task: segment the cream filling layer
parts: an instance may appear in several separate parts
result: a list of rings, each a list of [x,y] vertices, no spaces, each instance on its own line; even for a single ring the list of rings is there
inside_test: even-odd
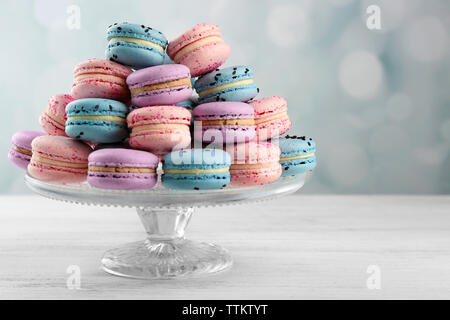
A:
[[[218,36],[210,36],[203,39],[194,42],[189,44],[176,53],[173,59],[175,62],[180,57],[192,51],[201,46],[216,42],[223,42],[222,38]]]
[[[32,155],[32,160],[46,164],[54,165],[56,166],[68,168],[87,169],[88,167],[88,163],[75,163],[64,161],[56,160],[52,160],[41,156],[36,154]]]
[[[153,168],[148,168],[128,167],[111,167],[93,166],[89,165],[88,170],[92,172],[108,172],[129,173],[154,173],[157,171]]]
[[[133,95],[137,95],[141,93],[150,91],[155,90],[170,88],[172,87],[187,86],[191,89],[191,83],[190,79],[186,78],[183,78],[162,83],[152,84],[137,88],[130,88],[131,94]]]
[[[252,126],[256,125],[254,119],[249,118],[251,119],[233,119],[213,120],[202,120],[202,125],[207,126],[226,125],[239,125],[248,126]]]
[[[275,120],[284,118],[288,117],[288,115],[286,111],[282,111],[284,112],[280,112],[267,117],[257,118],[255,118],[255,121],[256,125],[257,125]]]
[[[67,121],[80,120],[88,120],[105,121],[118,122],[125,123],[127,119],[116,116],[104,116],[88,115],[84,115],[82,116],[72,116],[68,117]]]
[[[60,128],[64,129],[65,125],[65,123],[62,123],[57,119],[55,117],[50,111],[48,108],[45,112],[45,115],[58,125],[60,126]]]
[[[74,79],[76,82],[80,82],[85,80],[94,82],[100,80],[105,81],[122,84],[126,85],[125,79],[114,75],[98,73],[94,72],[96,73],[85,73],[75,76]]]
[[[14,150],[22,154],[29,155],[27,156],[32,156],[32,152],[28,150],[21,148],[17,146],[14,146]]]
[[[221,173],[225,173],[229,171],[229,167],[222,167],[224,168],[208,169],[172,169],[164,170],[164,174],[199,174],[206,173],[204,174]]]
[[[150,124],[138,126],[133,128],[131,132],[135,133],[147,130],[169,129],[176,129],[184,131],[189,130],[189,128],[187,124],[172,124],[168,123],[170,124]]]
[[[288,157],[282,157],[281,156],[280,161],[285,161],[301,159],[312,157],[316,154],[315,153],[312,153],[308,154],[300,155]]]
[[[115,37],[110,39],[110,43],[118,41],[120,41],[132,43],[145,46],[150,46],[156,49],[161,52],[164,52],[164,48],[161,46],[157,44],[150,41],[136,38],[128,37]]]
[[[211,93],[213,93],[230,88],[239,86],[244,85],[249,85],[254,83],[254,80],[252,79],[243,79],[245,80],[241,80],[225,84],[212,88],[202,91],[198,93],[200,97],[202,97]]]

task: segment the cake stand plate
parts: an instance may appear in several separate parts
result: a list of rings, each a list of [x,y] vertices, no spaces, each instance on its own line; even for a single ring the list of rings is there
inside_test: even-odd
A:
[[[162,279],[204,275],[222,271],[232,266],[232,259],[228,251],[215,244],[188,240],[184,236],[185,229],[195,208],[201,207],[231,205],[272,199],[295,192],[303,186],[310,172],[299,175],[281,178],[273,183],[261,186],[242,187],[236,188],[229,187],[219,190],[189,190],[185,191],[165,189],[160,183],[156,188],[150,190],[132,191],[107,190],[91,187],[86,183],[75,185],[67,185],[44,182],[36,179],[27,174],[24,179],[28,187],[35,192],[45,197],[57,200],[83,204],[126,207],[136,208],[138,214],[147,234],[147,238],[142,241],[127,244],[107,251],[102,258],[102,268],[108,273],[119,276],[143,279]]]

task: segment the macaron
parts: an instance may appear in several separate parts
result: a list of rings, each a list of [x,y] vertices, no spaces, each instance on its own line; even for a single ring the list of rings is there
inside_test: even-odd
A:
[[[21,169],[26,169],[31,159],[32,153],[32,148],[31,144],[33,140],[37,137],[47,135],[43,132],[39,131],[26,130],[17,132],[12,136],[11,141],[11,146],[8,153],[8,158],[11,163]]]
[[[191,111],[198,105],[195,101],[191,99],[187,99],[187,100],[182,101],[175,104],[177,106],[183,107]]]
[[[159,31],[150,27],[143,25],[127,23],[115,23],[107,28],[107,39],[109,42],[105,54],[107,59],[130,67],[134,69],[139,69],[151,66],[159,65],[164,63],[165,50],[168,42],[165,36]]]
[[[68,94],[58,94],[49,98],[48,102],[48,106],[46,110],[42,113],[39,119],[40,124],[44,130],[46,132],[50,135],[61,136],[66,136],[65,129],[66,118],[66,114],[65,109],[67,104],[73,101],[73,98]]]
[[[247,102],[256,96],[259,90],[254,82],[254,73],[251,67],[245,66],[236,66],[213,71],[198,78],[194,87],[199,96],[198,103],[203,103],[217,101],[238,101]]]
[[[74,74],[74,81],[71,92],[71,96],[75,99],[92,98],[103,98],[116,100],[124,102],[128,102],[130,98],[130,93],[126,81],[127,76],[133,71],[125,66],[108,60],[96,59],[90,59],[80,63],[75,67]]]
[[[111,148],[107,149],[102,149],[91,153],[88,158],[89,163],[87,180],[90,185],[98,188],[120,190],[128,190],[151,189],[157,184],[157,178],[156,169],[159,163],[159,158],[155,155],[148,152],[136,150],[119,148]]]
[[[281,150],[280,165],[281,163],[283,171],[282,176],[294,175],[312,170],[316,167],[316,155],[315,157],[316,147],[315,143],[312,138],[303,136],[291,136],[287,135],[279,139],[279,146]]]
[[[191,113],[185,108],[177,106],[154,106],[152,107],[145,107],[133,110],[127,117],[128,127],[132,130],[129,139],[129,143],[132,148],[138,149],[147,150],[159,155],[165,154],[173,150],[183,149],[191,145],[191,138],[189,126],[191,118]]]
[[[199,141],[206,143],[222,144],[239,143],[251,140],[255,137],[254,110],[250,105],[242,102],[212,102],[198,105],[193,111],[194,121],[194,138]]]
[[[79,183],[86,180],[88,168],[88,157],[92,150],[89,146],[82,142],[68,137],[58,136],[41,136],[36,138],[32,142],[32,155],[31,160],[28,166],[28,171],[30,175],[40,180],[65,184],[72,183]]]
[[[279,162],[280,158],[280,149],[277,145],[266,142],[250,142],[236,145],[228,145],[225,150],[229,153],[232,159],[232,163],[230,168],[231,186],[250,186],[267,184],[275,181],[281,176],[282,172],[281,166]]]
[[[137,71],[129,75],[126,82],[131,92],[131,100],[132,104],[141,107],[156,105],[172,105],[187,99],[192,95],[192,89],[189,70],[186,66],[178,64],[169,64],[145,68]]]
[[[213,71],[224,63],[230,54],[230,47],[223,40],[218,25],[202,23],[195,26],[189,29],[173,40],[169,42],[167,49],[167,53],[172,60],[176,63],[186,65],[190,70],[192,76],[195,77]]]
[[[253,107],[255,112],[256,134],[256,139],[260,141],[264,141],[274,137],[277,137],[282,135],[288,131],[292,124],[292,123],[287,114],[287,102],[284,98],[277,96],[271,96],[273,97],[268,97],[257,100],[257,99],[250,101],[249,104]]]
[[[108,143],[119,142],[128,136],[128,131],[126,122],[126,118],[128,111],[128,107],[124,104],[118,101],[108,99],[92,98],[74,100],[66,106],[67,121],[65,131],[68,136],[94,143]]]
[[[218,149],[186,149],[184,150],[175,151],[165,155],[163,159],[163,167],[162,184],[166,187],[172,189],[193,190],[216,189],[220,189],[228,185],[230,181],[230,176],[229,169],[231,162],[231,158],[225,151]]]

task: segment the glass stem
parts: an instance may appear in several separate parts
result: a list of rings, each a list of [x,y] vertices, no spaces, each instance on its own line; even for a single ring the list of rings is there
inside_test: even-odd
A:
[[[160,209],[138,208],[137,212],[146,231],[148,240],[152,242],[162,242],[171,241],[184,238],[185,229],[189,221],[194,210],[193,208]]]

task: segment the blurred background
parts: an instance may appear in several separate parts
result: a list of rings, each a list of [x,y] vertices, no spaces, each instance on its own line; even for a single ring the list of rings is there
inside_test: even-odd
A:
[[[0,90],[2,117],[0,145],[3,155],[0,159],[0,193],[29,193],[23,181],[23,172],[8,163],[7,156],[11,136],[16,130],[39,129],[38,116],[46,109],[48,96],[70,92],[73,68],[79,62],[91,57],[103,58],[106,45],[106,27],[115,22],[132,22],[151,26],[163,32],[169,40],[192,25],[203,22],[219,24],[225,41],[231,45],[231,55],[225,66],[248,64],[255,68],[255,80],[261,91],[258,97],[280,95],[288,100],[289,114],[294,124],[289,133],[314,137],[317,144],[318,165],[312,178],[302,191],[309,193],[405,193],[450,194],[450,54],[449,49],[450,1],[446,0],[360,0],[254,0],[139,1],[39,0],[2,0],[0,4],[2,37]],[[366,24],[371,15],[365,11],[371,4],[380,7],[381,29],[370,30]]]

